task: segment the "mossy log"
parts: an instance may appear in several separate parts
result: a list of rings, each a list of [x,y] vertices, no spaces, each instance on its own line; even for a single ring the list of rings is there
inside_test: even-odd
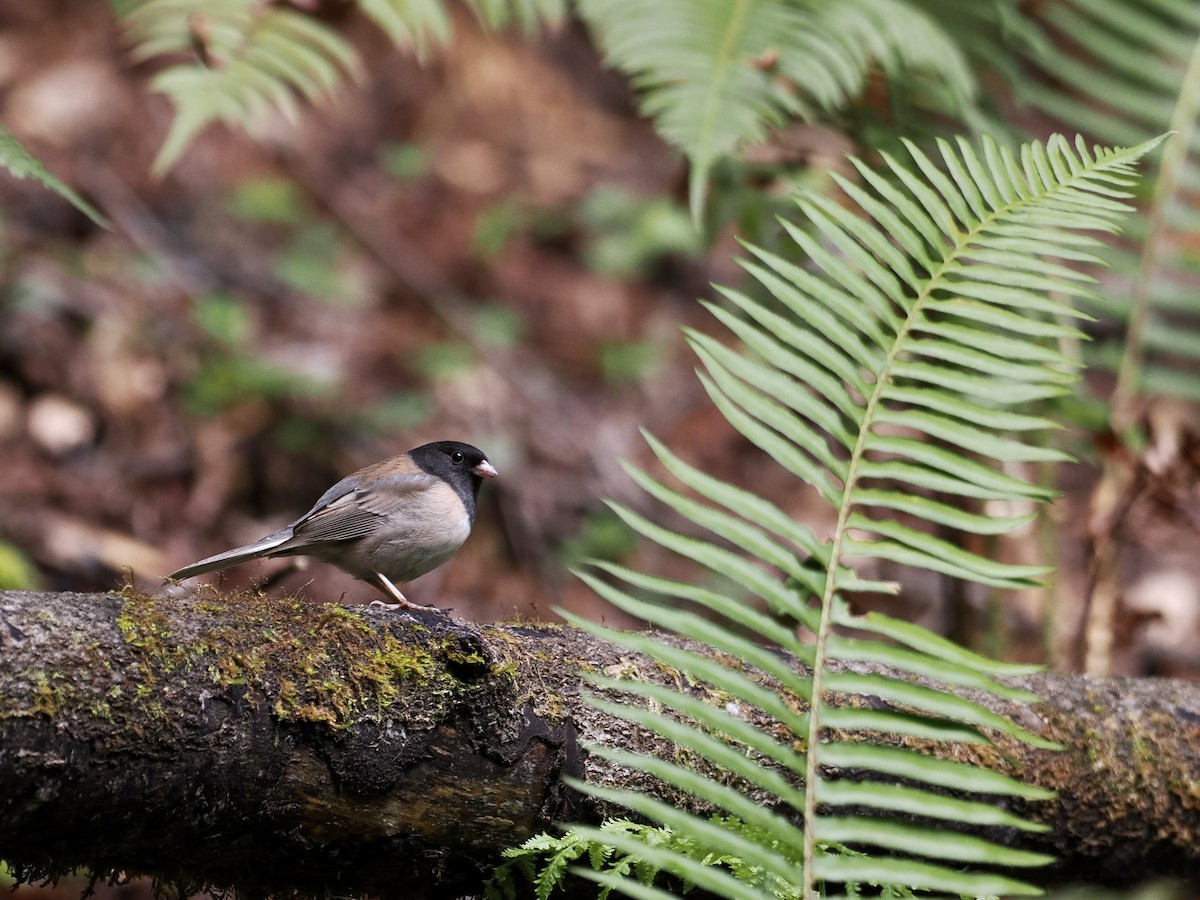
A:
[[[0,857],[25,876],[53,875],[81,867],[100,873],[148,873],[185,890],[203,885],[236,888],[243,893],[437,898],[476,893],[501,851],[562,820],[593,819],[602,811],[561,784],[563,774],[629,787],[630,773],[585,752],[588,743],[672,752],[649,737],[580,703],[581,670],[667,678],[654,664],[570,628],[527,624],[476,626],[439,615],[343,608],[289,597],[225,596],[210,591],[189,597],[0,592]],[[990,704],[1067,749],[1058,754],[1004,743],[998,749],[952,746],[934,752],[970,758],[1059,792],[1058,798],[1020,810],[1054,827],[1048,835],[1012,835],[1013,843],[1059,856],[1057,867],[1020,873],[1026,880],[1125,883],[1156,874],[1200,874],[1200,686],[1182,682],[1045,675],[1023,680],[1046,701],[1034,709]]]

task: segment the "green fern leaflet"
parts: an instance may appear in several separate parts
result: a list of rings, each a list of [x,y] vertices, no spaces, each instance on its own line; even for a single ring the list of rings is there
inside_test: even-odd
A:
[[[981,500],[1044,500],[1045,489],[978,460],[1035,461],[1063,458],[1029,438],[1053,424],[1018,407],[1068,390],[1076,373],[1057,348],[1072,311],[1046,296],[1087,297],[1089,279],[1058,260],[1085,261],[1097,240],[1083,231],[1112,231],[1125,211],[1135,161],[1158,141],[1114,151],[1056,138],[1011,152],[986,139],[980,147],[940,142],[940,166],[911,144],[909,165],[887,156],[884,174],[855,162],[861,180],[838,182],[857,211],[811,192],[798,198],[807,227],[784,224],[811,264],[803,268],[752,247],[745,267],[771,297],[769,305],[732,289],[710,310],[745,345],[745,353],[697,332],[688,337],[704,365],[703,384],[726,418],[771,459],[815,488],[836,513],[831,535],[822,538],[767,500],[708,476],[651,438],[652,447],[678,488],[633,470],[639,485],[714,539],[673,533],[621,505],[613,507],[635,531],[743,589],[746,598],[601,562],[581,577],[620,609],[716,651],[711,654],[597,626],[583,626],[680,674],[680,688],[602,676],[596,705],[742,781],[743,788],[712,781],[681,763],[595,746],[592,752],[648,774],[745,824],[737,834],[650,796],[594,785],[579,787],[664,825],[718,858],[728,854],[793,886],[791,896],[812,898],[825,886],[865,881],[967,896],[1037,894],[1035,887],[989,870],[1043,865],[1047,857],[962,833],[960,823],[1040,830],[996,805],[993,797],[1045,798],[1044,791],[980,767],[927,757],[910,746],[921,741],[986,743],[998,736],[1045,748],[1046,740],[953,691],[957,686],[1023,703],[1037,699],[1002,680],[1029,669],[989,661],[923,630],[879,614],[855,615],[846,598],[859,591],[887,589],[858,575],[858,561],[884,559],[1000,588],[1035,584],[1047,570],[989,560],[936,536],[921,523],[986,534],[1008,531],[1028,520],[986,516]],[[759,896],[729,870],[626,836],[576,830],[724,898]],[[593,872],[591,876],[639,896],[660,896],[657,890]],[[753,728],[739,711],[750,708],[771,716],[769,729]],[[786,620],[800,622],[811,639],[802,639]],[[921,816],[920,827],[897,817]]]
[[[85,200],[71,188],[48,171],[42,163],[36,158],[4,128],[0,126],[0,165],[14,177],[20,179],[31,177],[48,189],[68,201],[95,223],[105,228],[109,227],[106,219],[97,209]]]

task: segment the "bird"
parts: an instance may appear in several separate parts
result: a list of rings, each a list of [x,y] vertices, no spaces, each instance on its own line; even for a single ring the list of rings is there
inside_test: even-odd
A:
[[[261,558],[306,555],[331,564],[376,587],[397,602],[388,607],[441,611],[411,603],[395,584],[410,581],[444,564],[465,542],[475,521],[477,497],[483,480],[496,477],[498,473],[482,451],[472,445],[457,441],[436,441],[361,469],[331,486],[302,517],[252,543],[202,559],[167,576],[168,581],[178,581]]]

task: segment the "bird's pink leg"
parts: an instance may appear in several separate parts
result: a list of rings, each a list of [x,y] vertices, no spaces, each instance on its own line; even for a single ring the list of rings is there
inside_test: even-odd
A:
[[[381,607],[392,610],[399,609],[406,609],[426,611],[445,612],[438,607],[417,605],[408,600],[392,581],[377,571],[374,575],[377,584],[384,592],[394,598],[398,602],[390,604],[377,599],[368,604],[373,607]]]

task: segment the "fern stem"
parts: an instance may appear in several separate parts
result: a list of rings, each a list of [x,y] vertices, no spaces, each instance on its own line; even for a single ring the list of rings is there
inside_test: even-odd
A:
[[[911,328],[913,317],[920,305],[918,301],[904,323],[890,349],[865,409],[862,425],[850,458],[835,530],[821,603],[821,612],[815,643],[812,671],[812,689],[806,750],[804,826],[805,842],[802,866],[804,900],[816,898],[813,864],[815,842],[812,837],[816,819],[816,782],[819,766],[817,749],[822,727],[819,711],[823,702],[823,676],[826,665],[826,647],[832,626],[832,606],[836,588],[836,575],[841,557],[843,541],[852,509],[851,494],[858,478],[858,467],[865,453],[865,445],[875,409],[880,401],[882,392],[903,339]]]
[[[916,297],[881,366],[872,392],[866,404],[856,442],[850,456],[838,517],[833,536],[830,557],[821,604],[821,614],[815,641],[805,778],[804,833],[806,837],[802,869],[804,874],[803,897],[807,900],[814,898],[813,853],[815,843],[812,836],[816,818],[816,782],[819,766],[817,749],[823,725],[819,713],[823,696],[823,677],[827,661],[826,647],[833,625],[832,606],[837,587],[836,576],[842,555],[842,545],[854,507],[853,495],[859,476],[859,467],[866,453],[866,442],[870,434],[875,412],[890,381],[892,368],[916,319],[923,311],[923,304],[940,283],[946,269],[956,258],[956,252],[967,246],[979,229],[973,229],[951,254],[947,255],[920,295]]]
[[[1146,220],[1147,226],[1138,272],[1131,289],[1131,305],[1123,355],[1111,401],[1113,430],[1130,446],[1136,415],[1135,408],[1145,356],[1144,336],[1151,309],[1152,282],[1167,252],[1168,232],[1167,209],[1181,188],[1187,159],[1200,111],[1200,38],[1193,44],[1193,50],[1168,129],[1176,135],[1166,143]]]

